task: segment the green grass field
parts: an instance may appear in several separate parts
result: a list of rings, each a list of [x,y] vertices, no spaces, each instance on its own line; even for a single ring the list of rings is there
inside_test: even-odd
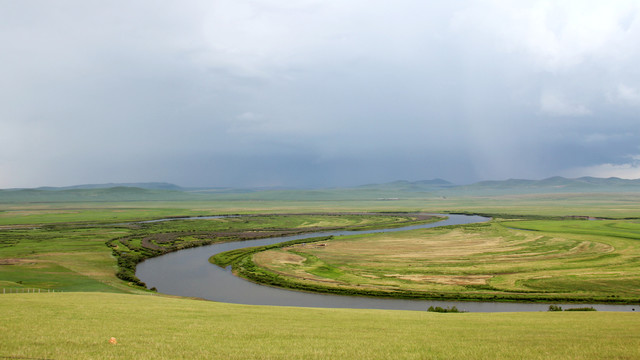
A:
[[[152,296],[94,293],[4,295],[0,300],[0,311],[3,315],[0,327],[0,358],[45,359],[329,359],[636,359],[640,357],[640,334],[637,330],[640,320],[637,314],[588,312],[532,313],[483,313],[445,314],[403,311],[294,308],[238,305]],[[109,344],[110,337],[116,337],[117,345]]]
[[[55,227],[6,229],[0,230],[0,288],[34,288],[69,291],[139,292],[115,277],[117,266],[111,251],[105,244],[107,240],[126,234],[128,230],[121,228],[106,228],[98,227],[82,228],[53,226]]]
[[[288,200],[278,199],[256,200],[157,201],[68,202],[50,203],[0,203],[0,227],[19,224],[45,224],[69,222],[115,222],[152,219],[175,216],[191,216],[221,214],[327,212],[378,211],[445,212],[457,212],[554,216],[570,216],[574,215],[615,218],[640,218],[640,193],[597,193],[595,194],[537,194],[482,196],[427,196],[415,198],[401,198],[393,201],[374,199],[352,199],[348,197],[338,200]]]
[[[140,224],[111,224],[78,222],[43,225],[5,227],[0,230],[0,288],[34,288],[70,291],[138,292],[142,289],[130,286],[119,279],[135,283],[139,282],[134,275],[136,265],[140,260],[183,248],[230,240],[248,239],[331,229],[344,228],[358,229],[378,226],[387,227],[427,222],[433,220],[397,215],[380,215],[350,214],[336,215],[308,214],[294,216],[270,215],[199,220],[177,220],[164,222]],[[116,261],[121,265],[119,270]]]
[[[151,201],[0,204],[0,288],[35,288],[66,291],[46,294],[0,294],[0,358],[62,359],[197,358],[281,358],[524,359],[640,359],[640,319],[636,313],[541,313],[447,314],[401,311],[290,308],[234,305],[155,295],[116,277],[118,259],[109,243],[130,254],[155,253],[205,241],[225,240],[233,237],[273,233],[288,229],[303,231],[331,227],[369,227],[377,225],[368,217],[284,217],[264,216],[250,219],[181,221],[140,225],[117,225],[126,222],[176,216],[235,214],[386,211],[464,212],[548,216],[595,216],[617,218],[640,218],[637,195],[621,194],[553,194],[486,197],[418,198],[393,201],[363,200],[297,200]],[[498,224],[457,238],[474,250],[469,256],[480,263],[495,256],[540,257],[550,266],[565,266],[551,256],[564,246],[576,250],[573,263],[593,272],[615,272],[604,286],[616,285],[621,294],[633,295],[637,272],[630,264],[635,260],[637,224],[634,220],[588,222],[554,222],[541,220],[510,222],[509,226],[536,231],[512,230]],[[511,282],[513,286],[560,291],[567,286],[567,276]],[[360,249],[351,266],[365,268],[367,255],[377,262],[384,257],[379,251]],[[434,230],[434,242],[449,242],[466,229]],[[484,238],[503,238],[503,247],[491,252],[479,245]],[[559,248],[546,249],[534,238],[538,235],[561,239]],[[620,256],[597,259],[598,246],[612,246]],[[338,267],[316,268],[314,276],[339,277]],[[341,244],[357,244],[357,237],[326,246],[336,257]],[[412,279],[395,276],[386,279],[402,286],[416,285]],[[485,280],[493,286],[510,283],[505,276]],[[602,279],[591,279],[582,272],[581,279],[596,287]],[[388,218],[385,227],[403,221],[401,216]],[[401,259],[392,273],[402,275]],[[398,234],[394,241],[401,242],[411,237]],[[109,337],[117,337],[118,345],[108,344]],[[324,262],[320,252],[312,255]],[[376,237],[364,238],[374,244]],[[524,254],[536,250],[538,255]]]

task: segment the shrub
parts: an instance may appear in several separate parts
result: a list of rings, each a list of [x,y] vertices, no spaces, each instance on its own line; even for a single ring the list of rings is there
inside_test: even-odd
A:
[[[427,311],[429,312],[448,313],[459,313],[464,312],[457,309],[457,307],[455,306],[444,308],[438,306],[436,307],[430,306]]]

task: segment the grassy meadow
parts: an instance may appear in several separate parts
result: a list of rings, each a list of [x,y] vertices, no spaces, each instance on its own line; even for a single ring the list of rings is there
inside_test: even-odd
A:
[[[634,359],[640,357],[640,333],[636,330],[640,323],[637,314],[589,312],[493,313],[445,314],[403,311],[298,308],[237,305],[157,296],[96,293],[58,293],[54,294],[20,294],[4,295],[0,303],[3,318],[0,325],[0,357],[40,359],[185,359],[444,359]],[[117,344],[109,344],[110,337],[116,337]]]
[[[637,262],[640,257],[640,223],[634,221],[608,220],[591,221],[583,220],[504,221],[496,220],[490,223],[400,232],[338,237],[328,241],[292,245],[255,253],[243,262],[236,260],[238,273],[257,281],[264,277],[273,285],[324,292],[438,299],[549,301],[606,302],[640,303],[640,269]],[[257,266],[246,266],[249,261]]]
[[[177,220],[153,223],[118,223],[114,224],[96,223],[58,223],[26,227],[22,225],[0,229],[0,288],[37,288],[46,290],[124,292],[140,292],[141,288],[129,285],[134,284],[143,285],[134,275],[136,264],[144,259],[180,249],[223,241],[260,238],[340,228],[351,228],[358,229],[370,227],[407,225],[432,221],[428,218],[418,219],[414,217],[395,215],[311,215],[281,216],[268,215],[197,220]]]
[[[395,198],[391,200],[374,197],[351,197],[347,194],[339,200],[315,199],[284,200],[275,198],[257,199],[184,200],[176,201],[113,201],[93,202],[89,201],[67,202],[0,202],[0,229],[7,226],[64,223],[112,223],[180,216],[197,216],[221,214],[282,213],[319,212],[354,212],[363,211],[456,212],[549,216],[586,216],[610,218],[640,218],[640,193],[627,193],[514,194],[486,196],[457,194],[444,196],[427,194],[420,196]]]
[[[115,237],[122,236],[128,233],[127,229],[114,227],[72,227],[57,225],[53,226],[4,229],[0,229],[0,288],[37,288],[47,290],[70,291],[136,292],[140,291],[115,277],[117,265],[110,249],[104,243]]]
[[[499,289],[506,294],[525,291],[620,300],[637,297],[638,220],[640,216],[639,195],[614,193],[476,196],[425,196],[393,200],[361,197],[334,199],[252,199],[125,201],[0,202],[0,288],[56,290],[56,294],[0,294],[0,357],[49,359],[168,358],[421,358],[631,359],[640,357],[640,319],[636,313],[482,313],[448,314],[402,311],[297,308],[234,305],[165,296],[154,293],[120,277],[123,257],[134,261],[182,248],[212,242],[305,232],[331,228],[364,228],[430,221],[401,214],[390,216],[334,215],[345,212],[460,212],[494,214],[505,219],[484,225],[343,238],[327,241],[323,248],[279,249],[288,259],[272,256],[261,263],[283,273],[288,263],[326,264],[304,270],[305,276],[358,283],[363,286],[430,291],[474,291],[483,295]],[[253,214],[249,217],[136,224],[130,222],[170,217],[215,215],[220,214]],[[583,221],[555,219],[564,216],[604,217],[618,220]],[[435,278],[415,282],[416,273]],[[416,251],[419,244],[438,251]],[[108,344],[109,337],[116,337],[118,345]]]

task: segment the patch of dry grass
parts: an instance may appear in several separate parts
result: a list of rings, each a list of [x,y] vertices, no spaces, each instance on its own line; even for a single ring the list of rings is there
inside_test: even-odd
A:
[[[441,229],[427,229],[404,232],[342,237],[326,242],[323,246],[299,244],[288,248],[271,250],[253,256],[256,264],[274,272],[308,282],[331,283],[342,286],[390,291],[408,291],[472,293],[521,295],[523,299],[536,295],[552,295],[566,299],[622,297],[640,299],[640,270],[634,263],[640,255],[640,243],[621,235],[621,231],[640,231],[640,224],[620,221],[597,222],[575,221],[548,221],[549,224],[564,224],[566,232],[516,230],[509,227],[513,223],[493,223],[489,225]],[[587,231],[595,225],[609,232],[595,236]],[[626,284],[615,279],[626,278]],[[520,227],[528,222],[518,222]]]

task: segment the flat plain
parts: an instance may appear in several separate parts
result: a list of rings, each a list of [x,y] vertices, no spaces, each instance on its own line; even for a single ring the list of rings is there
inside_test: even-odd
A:
[[[486,290],[486,286],[515,290],[527,289],[561,292],[573,279],[566,264],[558,258],[563,247],[572,256],[571,263],[581,268],[580,280],[594,287],[606,288],[616,285],[614,293],[619,296],[635,296],[637,274],[631,265],[636,249],[637,221],[640,217],[636,194],[555,194],[484,197],[411,198],[394,201],[369,199],[322,200],[118,201],[110,202],[0,203],[0,287],[13,290],[40,289],[41,293],[1,294],[0,357],[53,359],[70,358],[338,358],[433,358],[630,359],[640,357],[640,319],[636,313],[587,312],[493,313],[436,314],[427,312],[297,308],[235,305],[163,296],[116,277],[121,268],[111,242],[130,254],[152,252],[143,243],[179,248],[187,243],[217,240],[204,235],[256,232],[306,231],[327,227],[372,226],[372,218],[334,215],[347,212],[405,212],[389,219],[385,226],[406,219],[406,212],[459,212],[491,214],[503,220],[480,226],[439,229],[410,233],[337,239],[311,255],[329,264],[348,263],[362,284],[383,280],[411,288],[426,279],[431,287]],[[495,276],[484,278],[481,270],[510,272],[509,267],[531,259],[541,260],[539,267],[559,275],[543,278],[535,270],[523,277]],[[137,221],[180,216],[197,216],[221,214],[253,214],[259,217],[234,220],[178,220],[162,223],[130,224]],[[461,253],[474,263],[476,270],[460,270]],[[595,221],[560,219],[558,217],[607,217],[612,219]],[[305,263],[289,251],[290,258],[281,263]],[[392,251],[382,251],[374,246],[382,240]],[[586,271],[601,276],[610,272],[610,278],[588,278]],[[372,263],[385,260],[385,268],[376,270]],[[417,251],[418,244],[432,247],[431,251]],[[326,277],[332,271],[317,271],[314,276]],[[418,262],[412,252],[429,260]],[[117,345],[108,344],[111,337],[117,338]],[[306,215],[281,217],[273,215],[296,214]],[[350,253],[349,262],[339,258]],[[444,273],[457,267],[457,273]]]

